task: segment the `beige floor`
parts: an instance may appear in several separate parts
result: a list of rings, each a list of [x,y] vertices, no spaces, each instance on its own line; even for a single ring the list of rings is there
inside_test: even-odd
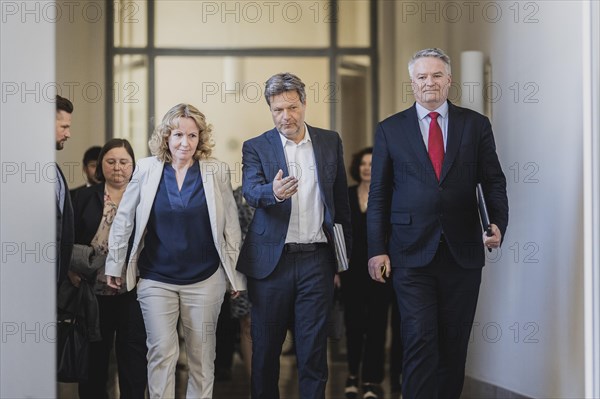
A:
[[[327,399],[344,399],[344,385],[347,376],[344,345],[344,341],[331,341],[329,347],[329,356],[330,376],[327,388]],[[236,352],[232,372],[232,377],[230,381],[216,381],[214,388],[214,399],[248,399],[250,390],[249,379],[246,375],[242,361]],[[281,356],[280,388],[281,399],[298,399],[298,385],[296,365],[294,356]],[[183,349],[177,370],[176,391],[176,398],[185,398],[185,389],[187,378],[187,373],[185,369],[185,358]],[[78,399],[77,384],[67,384],[59,383],[59,392],[58,397],[62,399]],[[118,398],[118,389],[116,385],[116,368],[113,361],[112,372],[114,381],[110,384],[112,388],[110,394],[112,398]],[[382,383],[385,390],[389,390],[389,383],[387,379]],[[387,391],[385,399],[392,399]]]
[[[329,341],[329,379],[326,395],[326,399],[344,399],[343,391],[347,373],[345,357],[345,344],[343,340],[337,342]],[[236,352],[234,359],[231,381],[216,381],[214,388],[214,399],[249,399],[249,381],[241,359]],[[280,389],[281,399],[298,399],[298,383],[294,356],[281,356]],[[467,377],[461,399],[493,399],[524,398],[498,388],[484,385]],[[182,350],[179,364],[177,369],[176,394],[176,399],[184,399],[187,379],[184,351]],[[58,397],[62,399],[78,399],[76,384],[61,384],[58,389]],[[116,382],[116,367],[112,361],[111,368],[113,376],[110,395],[111,399],[118,398],[118,390]],[[400,399],[396,396],[392,396],[389,390],[389,381],[386,377],[382,384],[385,394],[384,399]],[[289,345],[288,340],[285,345]],[[284,346],[284,350],[288,348]]]

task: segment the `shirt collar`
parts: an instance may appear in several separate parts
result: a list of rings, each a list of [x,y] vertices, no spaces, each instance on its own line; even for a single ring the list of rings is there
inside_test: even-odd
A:
[[[297,144],[299,145],[303,144],[307,142],[312,142],[309,132],[308,126],[305,122],[304,127],[305,125],[305,134],[304,138]],[[278,131],[282,144],[284,148],[288,142],[291,143],[296,144],[291,140],[287,139],[282,133]]]
[[[442,105],[433,111],[430,111],[418,103],[416,103],[416,107],[417,113],[419,120],[421,120],[429,115],[430,112],[438,112],[441,117],[445,119],[447,117],[448,111],[448,103],[446,100]]]

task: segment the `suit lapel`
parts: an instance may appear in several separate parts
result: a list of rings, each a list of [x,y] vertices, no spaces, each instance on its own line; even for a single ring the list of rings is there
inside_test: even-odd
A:
[[[107,183],[101,183],[95,186],[96,190],[95,196],[99,201],[103,209],[104,204],[104,200],[105,184]]]
[[[149,195],[141,195],[141,200],[144,201],[142,208],[141,220],[140,221],[141,225],[145,227],[149,218],[150,212],[156,196],[159,184],[161,179],[164,166],[164,162],[159,161],[156,157],[149,170],[147,182],[139,182],[143,185],[140,190]]]
[[[275,153],[278,166],[283,172],[284,177],[288,176],[289,173],[283,148],[280,135],[276,128],[275,128],[267,133],[267,138],[271,145]],[[277,170],[273,171],[276,175]]]
[[[423,140],[423,137],[419,123],[418,115],[416,109],[416,105],[414,105],[408,110],[410,111],[407,116],[407,121],[405,122],[407,129],[407,137],[414,154],[421,166],[420,170],[424,171],[426,175],[431,177],[432,176],[435,181],[435,173]]]
[[[333,222],[332,212],[331,212],[328,201],[326,199],[326,190],[323,184],[323,180],[328,178],[321,175],[326,172],[325,170],[326,166],[322,168],[322,164],[325,160],[323,153],[325,146],[322,141],[323,135],[322,137],[320,129],[307,125],[312,142],[313,153],[314,153],[317,182],[321,199],[324,207],[323,230],[325,234],[331,237],[331,233],[327,226],[327,221]],[[328,160],[329,162],[333,162],[333,160]]]
[[[440,177],[440,184],[447,175],[455,160],[460,146],[464,129],[464,116],[460,109],[457,108],[448,101],[449,109],[449,114],[447,138],[446,151]]]
[[[217,219],[218,215],[217,208],[219,203],[216,199],[215,177],[219,171],[218,169],[220,166],[213,161],[201,160],[199,162],[200,171],[204,189],[206,200],[213,239],[218,250],[220,250],[220,240],[218,240],[218,233],[217,229],[218,223]]]
[[[60,185],[60,190],[64,193],[64,197],[62,206],[62,210],[61,208],[60,197],[59,198],[58,197],[56,202],[58,215],[63,215],[67,200],[65,196],[70,195],[66,181],[65,177],[60,167],[57,162],[55,162],[56,170],[58,171],[59,177],[62,181],[56,183]]]
[[[323,158],[323,147],[321,141],[321,136],[318,128],[316,128],[307,125],[309,129],[312,142],[312,146],[314,154],[316,171],[317,173],[317,181],[322,200],[325,205],[326,203],[324,196],[325,191],[322,183],[322,179],[321,172],[322,174],[321,162]]]

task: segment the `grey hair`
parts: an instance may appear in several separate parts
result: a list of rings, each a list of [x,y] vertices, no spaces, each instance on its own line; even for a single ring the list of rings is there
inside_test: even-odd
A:
[[[306,103],[305,85],[300,78],[293,74],[288,72],[284,73],[281,73],[274,75],[267,80],[265,84],[265,90],[264,94],[268,105],[270,106],[270,97],[278,95],[287,91],[296,91],[300,97],[300,101],[304,104]]]
[[[450,58],[442,49],[436,48],[428,48],[416,52],[408,62],[408,67],[409,75],[412,79],[412,75],[414,67],[414,64],[418,59],[426,57],[434,57],[439,59],[443,61],[445,65],[447,74],[451,76],[451,63]]]

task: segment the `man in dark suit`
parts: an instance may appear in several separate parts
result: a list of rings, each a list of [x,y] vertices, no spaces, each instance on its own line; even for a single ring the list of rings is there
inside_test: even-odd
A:
[[[449,57],[437,48],[418,51],[409,62],[409,72],[416,101],[415,105],[382,121],[376,131],[369,202],[368,227],[369,272],[372,278],[381,282],[391,274],[399,303],[404,350],[403,395],[404,399],[425,398],[459,398],[463,385],[467,348],[478,296],[482,269],[485,262],[484,247],[499,248],[508,223],[508,202],[506,192],[506,181],[497,156],[492,130],[488,118],[471,110],[458,107],[447,101],[451,78]],[[493,233],[490,237],[482,233],[476,198],[476,183],[482,184],[487,202]]]
[[[294,74],[286,73],[272,76],[266,83],[265,95],[276,128],[245,142],[243,146],[243,194],[249,205],[257,208],[240,253],[237,269],[247,275],[249,296],[252,304],[251,327],[253,347],[251,389],[253,398],[278,399],[279,358],[288,326],[293,327],[294,332],[301,399],[323,399],[328,375],[327,360],[327,339],[328,317],[332,303],[336,263],[332,239],[334,222],[343,225],[348,254],[350,249],[350,215],[341,139],[338,133],[305,125],[306,96],[304,83]]]
[[[66,277],[69,267],[74,239],[74,225],[73,210],[67,182],[63,173],[58,164],[56,162],[56,180],[55,184],[56,202],[56,254],[57,284],[59,285]],[[56,95],[56,111],[55,128],[56,150],[62,150],[66,141],[71,137],[70,126],[71,128],[71,115],[73,111],[73,105],[69,99]]]

